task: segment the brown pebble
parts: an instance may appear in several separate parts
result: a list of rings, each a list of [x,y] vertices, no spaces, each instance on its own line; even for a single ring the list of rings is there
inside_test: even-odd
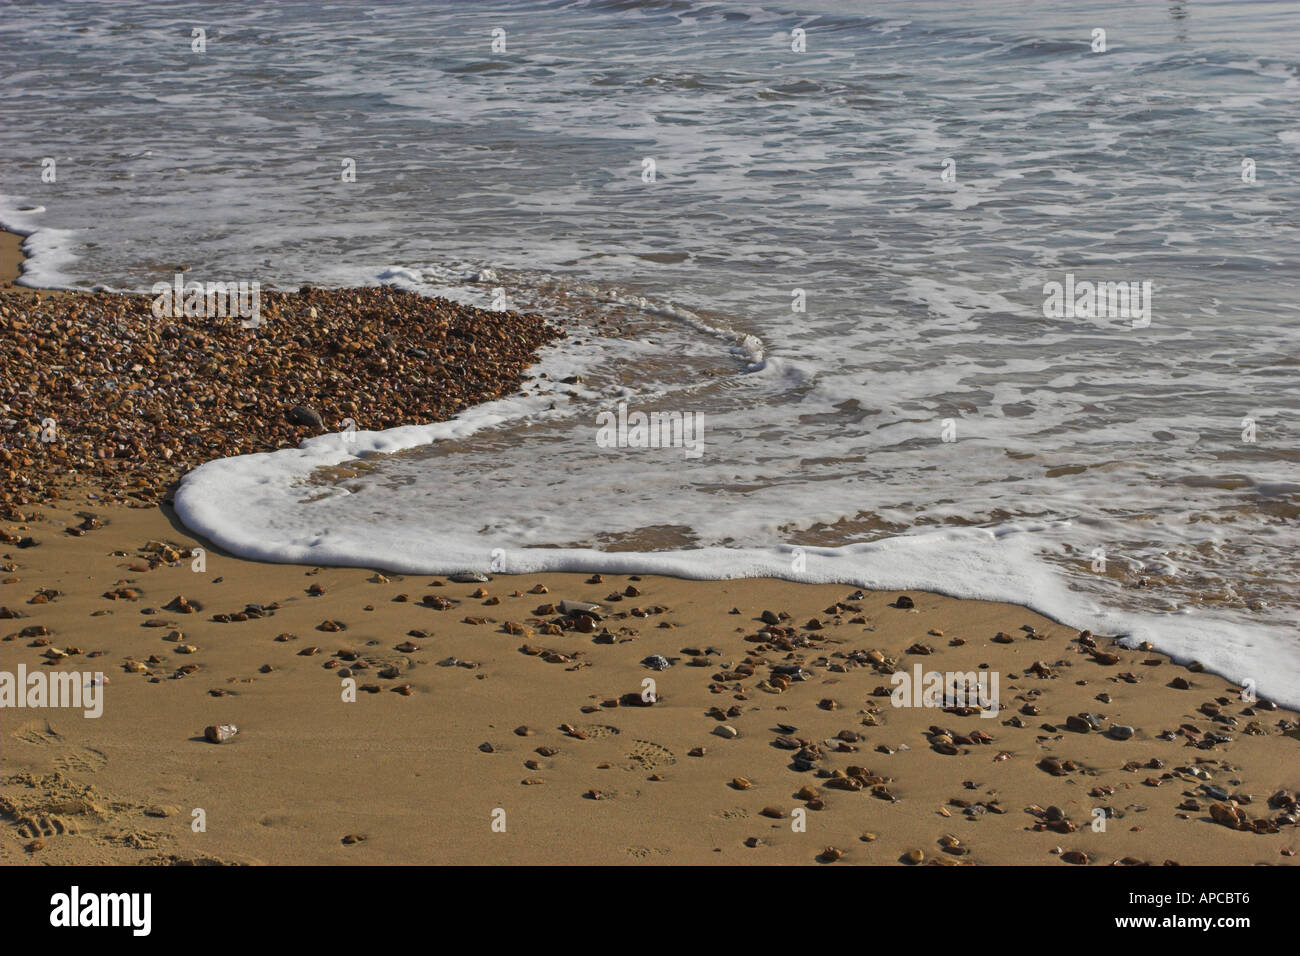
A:
[[[211,725],[205,728],[204,733],[205,738],[211,742],[220,744],[226,742],[238,733],[238,728],[232,724],[225,725]]]

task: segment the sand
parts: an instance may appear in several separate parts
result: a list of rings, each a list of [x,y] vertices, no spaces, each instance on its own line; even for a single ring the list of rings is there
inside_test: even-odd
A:
[[[23,237],[5,230],[0,230],[0,287],[11,288],[19,276],[24,256],[21,249]]]
[[[1114,648],[1119,664],[1098,664],[1077,641],[1077,631],[1015,606],[912,593],[914,609],[893,607],[896,595],[871,593],[847,602],[853,588],[772,581],[709,582],[554,574],[498,577],[482,586],[354,569],[266,565],[206,550],[201,572],[184,550],[204,546],[178,525],[165,507],[97,506],[82,499],[44,510],[44,520],[6,529],[37,546],[5,545],[3,603],[26,616],[0,622],[3,636],[42,624],[50,646],[81,651],[54,666],[66,670],[102,670],[108,680],[99,719],[69,709],[7,710],[0,749],[0,863],[717,863],[814,864],[829,845],[843,852],[838,864],[898,864],[915,849],[928,861],[1065,866],[1058,851],[1086,853],[1090,862],[1294,864],[1296,826],[1269,835],[1236,831],[1212,821],[1202,783],[1248,798],[1247,818],[1276,817],[1268,797],[1300,788],[1300,739],[1281,733],[1297,716],[1281,709],[1244,716],[1239,688],[1149,653]],[[831,670],[852,651],[879,650],[905,670],[998,670],[1003,711],[993,719],[894,706],[871,693],[890,680],[867,665]],[[754,644],[763,610],[784,612],[815,645],[796,652],[812,675],[777,694],[758,689],[770,668],[724,684],[716,675],[751,655],[784,664],[788,653]],[[793,753],[774,746],[780,723],[827,751],[817,765],[832,770],[865,766],[889,794],[833,789],[814,772],[791,769]],[[600,603],[605,611],[595,633],[537,634],[538,606],[566,599]],[[1230,742],[1206,749],[1156,736],[1185,724],[1215,729],[1198,707],[1217,697],[1240,722]],[[345,703],[339,671],[325,667],[342,649],[371,663],[355,679],[383,688]],[[41,638],[0,641],[0,670],[46,668]],[[1130,741],[1065,730],[1066,717],[1084,711],[1137,729]],[[992,741],[940,754],[927,742],[930,725],[991,734]],[[1059,807],[1076,832],[1037,831],[1033,808]],[[251,604],[280,605],[270,616],[225,624],[211,619]],[[825,808],[806,811],[803,833],[792,827],[804,785],[818,789]],[[647,676],[657,681],[658,701],[649,706],[600,706],[642,691]],[[833,753],[825,742],[844,730],[862,735],[854,753]],[[1075,761],[1080,770],[1054,777],[1037,765],[1046,756]],[[176,547],[178,560],[149,568],[150,542]],[[221,745],[202,738],[207,725],[237,725],[238,735]],[[62,531],[94,510],[103,526],[76,537]],[[519,651],[526,643],[570,658],[555,664]],[[1032,692],[1040,714],[1008,727]],[[708,667],[692,667],[683,649],[710,650]],[[654,653],[676,662],[659,673],[639,663]],[[1090,827],[1096,807],[1113,809],[1103,833]],[[442,612],[420,603],[427,594],[455,602]],[[62,592],[47,604],[28,604],[39,588]],[[179,595],[197,609],[186,615],[165,608]],[[955,800],[1002,809],[969,816]],[[506,621],[533,627],[532,637],[506,633]],[[1025,673],[1036,660],[1050,665],[1053,677]],[[139,599],[104,597],[119,588],[135,588]],[[1179,767],[1204,769],[1210,779],[1175,774]],[[146,674],[122,666],[154,656]],[[905,653],[917,642],[934,647],[931,655]],[[733,740],[713,733],[723,723],[739,732]],[[959,841],[957,856],[939,845],[949,835]],[[165,638],[175,628],[194,654]],[[343,632],[321,632],[323,621],[343,622]],[[1123,769],[1157,758],[1162,769]],[[641,596],[607,601],[631,585]],[[826,614],[837,600],[861,608]],[[470,596],[481,586],[500,604]],[[1253,719],[1264,735],[1240,732]],[[598,642],[605,627],[618,643]],[[665,609],[640,618],[631,609]]]

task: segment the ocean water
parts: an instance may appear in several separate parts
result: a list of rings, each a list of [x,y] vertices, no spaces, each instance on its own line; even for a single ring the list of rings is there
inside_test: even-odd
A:
[[[662,572],[703,579],[758,575],[1019,601],[1075,626],[1155,644],[1289,704],[1300,704],[1300,3],[746,3],[537,1],[506,4],[4,3],[0,17],[0,223],[30,233],[28,284],[146,290],[185,264],[191,278],[260,280],[266,287],[390,283],[472,302],[538,309],[570,329],[569,339],[546,352],[524,393],[439,424],[318,438],[298,449],[208,463],[186,477],[176,502],[185,524],[242,556],[434,573],[456,570]],[[700,415],[700,449],[603,447],[596,417],[624,402],[630,409]],[[1046,284],[1136,282],[1150,311],[1137,315],[1045,315]],[[41,181],[43,159],[54,159],[57,182]],[[194,27],[205,29],[206,52],[191,50]]]

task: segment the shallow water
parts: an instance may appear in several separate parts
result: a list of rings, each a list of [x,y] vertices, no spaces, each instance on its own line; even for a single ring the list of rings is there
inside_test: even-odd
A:
[[[305,450],[209,464],[187,479],[177,504],[189,525],[244,555],[432,571],[496,564],[504,570],[599,566],[717,578],[757,573],[1021,601],[1076,625],[1145,640],[1299,704],[1300,322],[1300,176],[1300,4],[873,4],[827,3],[547,2],[506,6],[284,3],[231,8],[214,4],[12,5],[0,24],[5,90],[0,221],[30,231],[31,283],[146,289],[184,263],[193,277],[282,285],[392,282],[486,304],[498,285],[509,301],[574,323],[572,340],[546,356],[531,394],[467,414],[452,425],[320,441]],[[703,414],[703,450],[599,447],[596,415],[623,400],[634,410]],[[1076,280],[1151,283],[1147,318],[1046,316],[1044,285]],[[410,447],[339,483],[308,476],[339,458]],[[191,27],[207,29],[207,53],[190,52]],[[56,159],[58,183],[40,182],[41,157]],[[806,30],[807,52],[791,52],[791,29]],[[341,182],[342,159],[356,160],[356,183]],[[1094,28],[1106,30],[1107,51],[1091,51]],[[505,30],[506,52],[490,49],[496,27]],[[592,334],[599,318],[625,334]],[[500,279],[467,283],[483,267]]]

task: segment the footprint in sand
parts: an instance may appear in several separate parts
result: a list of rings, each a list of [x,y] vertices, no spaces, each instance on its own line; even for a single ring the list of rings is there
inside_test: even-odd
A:
[[[78,833],[102,823],[108,816],[102,795],[93,787],[75,783],[59,773],[46,776],[24,774],[8,777],[3,782],[3,793],[0,797],[0,819],[12,824],[20,836],[30,839]]]
[[[56,743],[60,740],[60,736],[46,721],[31,721],[22,725],[11,734],[13,738],[33,745],[40,746]]]
[[[75,826],[59,817],[42,814],[21,816],[15,820],[16,828],[20,837],[24,839],[34,839],[75,834],[77,830]]]
[[[654,742],[634,738],[632,750],[627,755],[631,762],[626,769],[643,769],[652,770],[665,766],[675,764],[677,758],[670,750]]]
[[[129,848],[140,850],[149,849],[153,850],[160,849],[162,844],[160,834],[154,832],[130,830],[115,834],[100,842],[116,843]]]
[[[107,758],[102,751],[88,747],[82,747],[75,751],[71,751],[62,755],[55,759],[54,764],[55,768],[66,773],[96,773],[107,764]]]
[[[600,725],[596,724],[577,727],[588,739],[593,739],[617,735],[621,733],[619,728],[609,725]]]

